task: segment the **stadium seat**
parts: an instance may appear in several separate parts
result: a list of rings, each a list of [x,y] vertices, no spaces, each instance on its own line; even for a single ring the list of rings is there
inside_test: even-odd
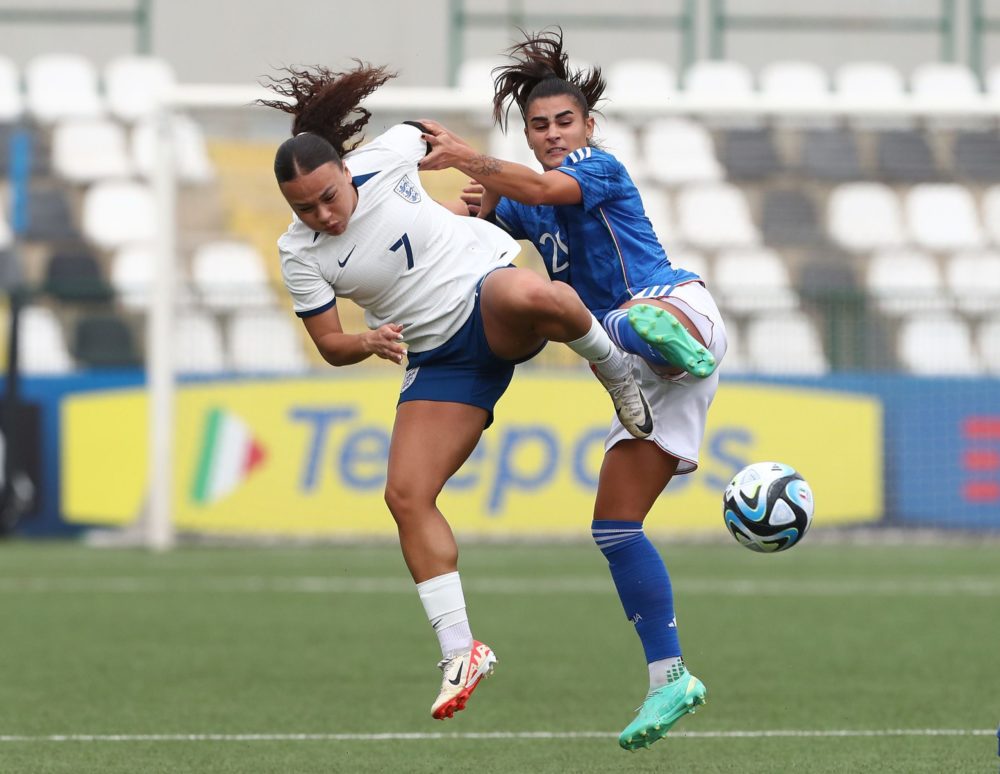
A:
[[[724,375],[743,374],[749,370],[747,362],[740,328],[736,325],[735,320],[725,320],[727,339],[727,350],[719,366],[719,372]]]
[[[74,332],[74,354],[81,365],[96,368],[134,367],[141,365],[141,358],[136,348],[131,331],[122,319],[116,316],[102,314],[82,318],[77,321]]]
[[[754,92],[753,77],[751,71],[742,62],[722,60],[702,60],[695,62],[688,67],[683,76],[683,85],[684,91],[694,97],[715,101],[722,99],[732,103],[749,102]],[[713,112],[703,118],[705,125],[716,127],[756,127],[762,125],[763,121],[759,116],[718,113]]]
[[[892,189],[882,183],[845,183],[832,190],[828,203],[827,218],[828,230],[833,239],[844,248],[853,252],[865,252],[874,249],[901,245],[905,241],[900,203]]]
[[[829,371],[829,364],[823,350],[821,340],[811,320],[801,311],[793,310],[784,312],[763,314],[751,319],[744,328],[744,339],[746,363],[751,372],[770,374],[822,375]]]
[[[769,245],[779,247],[811,247],[826,243],[826,238],[820,226],[815,204],[809,195],[798,189],[769,189],[764,192],[761,221],[764,242]]]
[[[702,253],[689,248],[682,248],[674,250],[668,249],[668,258],[674,267],[690,271],[696,274],[704,280],[706,284],[710,282],[712,275],[707,257]]]
[[[986,91],[991,95],[996,96],[1000,96],[1000,64],[995,64],[989,71],[986,78]]]
[[[105,107],[99,94],[97,70],[88,58],[75,54],[42,54],[31,59],[25,67],[26,107],[31,116],[42,124],[48,125],[67,118],[90,118],[104,115]]]
[[[42,186],[33,186],[28,192],[28,220],[24,235],[26,239],[33,241],[42,241],[52,243],[76,243],[80,241],[80,234],[76,226],[67,193],[62,187]]]
[[[228,329],[228,352],[230,365],[235,371],[244,373],[251,372],[276,373],[301,372],[307,368],[307,362],[302,347],[300,327],[291,311],[273,309],[254,309],[235,312],[230,321]]]
[[[108,61],[103,70],[103,81],[109,110],[119,120],[130,123],[152,114],[173,89],[176,80],[172,67],[165,59],[152,56],[121,56]]]
[[[811,129],[803,133],[800,166],[803,175],[826,181],[849,181],[863,178],[856,139],[853,131],[842,129]]]
[[[791,309],[798,305],[798,297],[791,285],[788,269],[779,255],[769,248],[752,248],[748,249],[731,249],[720,253],[714,261],[715,273],[713,288],[720,306],[731,312],[742,313]]]
[[[995,246],[1000,246],[1000,185],[994,185],[985,192],[982,198],[983,222],[985,224],[992,242]]]
[[[931,99],[937,103],[958,103],[980,94],[980,84],[974,72],[964,64],[953,62],[929,62],[915,67],[910,80],[913,97]],[[940,130],[965,128],[972,129],[988,129],[993,123],[989,118],[976,116],[946,115],[944,116],[926,116],[925,123],[930,127]]]
[[[127,177],[132,172],[125,133],[120,125],[112,121],[98,118],[85,119],[66,119],[55,126],[52,133],[52,169],[60,177],[72,183],[85,184],[104,179]]]
[[[249,244],[236,241],[220,240],[202,244],[195,249],[192,261],[192,279],[194,287],[208,307],[214,309],[231,309],[243,307],[268,306],[274,302],[274,294],[269,283],[264,262],[257,250]]]
[[[684,189],[677,196],[677,212],[679,227],[679,236],[687,243],[705,249],[716,249],[757,245],[760,241],[760,236],[753,222],[744,193],[732,184],[719,183],[691,186]]]
[[[916,244],[930,250],[956,250],[981,247],[985,241],[979,222],[975,202],[968,188],[953,184],[920,184],[912,188],[906,195],[905,208],[909,230]]]
[[[1000,182],[1000,138],[994,129],[990,131],[957,131],[954,137],[952,148],[953,167],[957,178],[981,183],[991,183]]]
[[[5,56],[0,56],[0,125],[14,122],[22,115],[24,108],[24,102],[20,86],[18,68],[12,60]]]
[[[223,337],[221,327],[216,319],[205,311],[191,310],[178,315],[172,338],[175,368],[181,373],[196,373],[201,374],[218,373],[226,370]]]
[[[990,374],[996,376],[1000,375],[1000,315],[995,314],[981,323],[978,328],[976,338],[977,349],[984,369]]]
[[[133,309],[144,310],[149,306],[151,293],[155,281],[154,276],[156,256],[154,245],[145,243],[131,243],[122,246],[113,254],[110,270],[110,282],[115,294],[124,307]],[[189,282],[183,264],[175,267],[175,300],[179,306],[190,306],[194,301]]]
[[[515,119],[505,134],[497,125],[490,128],[487,141],[487,153],[496,158],[522,164],[536,170],[541,170],[540,166],[532,151],[529,147],[521,127],[519,117]]]
[[[867,268],[866,287],[882,312],[893,314],[932,310],[937,311],[950,307],[950,301],[945,292],[940,270],[935,259],[927,253],[910,249],[898,249],[877,252],[872,256]]]
[[[641,157],[636,132],[630,125],[622,121],[611,119],[602,119],[597,122],[594,137],[600,147],[617,158],[625,167],[633,181],[639,181],[645,178],[646,174],[645,166]]]
[[[919,375],[966,376],[978,374],[982,370],[978,354],[974,349],[970,329],[963,319],[951,313],[942,312],[938,313],[918,314],[903,320],[898,333],[897,344],[900,362],[908,372]]]
[[[725,133],[722,153],[723,163],[730,179],[742,181],[751,181],[762,180],[775,175],[781,171],[783,166],[773,139],[771,131],[767,128],[757,129],[732,129]]]
[[[203,132],[198,124],[187,115],[172,115],[170,125],[173,145],[172,155],[177,176],[182,183],[199,184],[210,182],[215,179],[215,170],[209,157]],[[137,121],[132,131],[132,142],[131,146],[133,163],[141,176],[148,178],[153,176],[157,163],[157,138],[159,130],[155,118],[146,117]]]
[[[111,250],[132,242],[151,242],[156,236],[156,213],[153,191],[149,186],[138,182],[117,180],[98,182],[87,189],[84,195],[82,210],[82,227],[85,236],[101,249]]]
[[[937,181],[940,176],[931,147],[923,133],[915,130],[887,131],[878,134],[876,152],[876,173],[879,179],[889,183],[915,183]]]
[[[669,195],[660,188],[646,186],[640,190],[645,213],[662,245],[666,246],[676,242],[676,225],[673,218]]]
[[[677,76],[674,70],[665,62],[655,59],[632,58],[619,60],[610,64],[603,70],[607,85],[606,95],[612,102],[617,99],[667,98],[677,91]]]
[[[1000,251],[968,251],[955,254],[948,260],[945,273],[946,285],[953,297],[958,309],[967,314],[980,314],[1000,309]]]
[[[684,119],[669,118],[650,121],[641,141],[642,154],[650,180],[669,186],[700,182],[713,182],[723,178],[723,171],[716,158],[711,136],[703,125]]]
[[[780,60],[765,65],[761,70],[759,76],[759,90],[765,97],[787,101],[799,105],[823,101],[829,94],[829,82],[826,72],[818,65],[809,61]],[[794,127],[832,127],[837,120],[833,114],[816,113],[808,115],[776,115],[773,120],[777,126]]]
[[[112,298],[112,289],[105,277],[94,255],[83,246],[73,250],[64,250],[56,252],[51,256],[46,267],[43,290],[57,299],[69,302],[106,302]]]
[[[74,367],[59,321],[49,307],[29,306],[22,309],[18,336],[20,367],[25,374],[62,374],[72,371]]]
[[[906,92],[903,76],[894,66],[885,62],[867,61],[845,63],[835,70],[833,79],[836,94],[840,97],[855,103],[871,105],[873,109],[877,109],[879,105],[900,99]],[[899,116],[872,112],[849,117],[848,122],[852,127],[862,129],[900,130],[912,128],[915,122],[911,116]]]

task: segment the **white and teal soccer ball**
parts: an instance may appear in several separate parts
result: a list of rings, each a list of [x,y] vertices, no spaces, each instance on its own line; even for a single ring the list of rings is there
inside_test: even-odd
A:
[[[792,466],[774,462],[763,462],[747,466],[736,474],[726,489],[724,495],[724,521],[729,531],[740,544],[753,551],[771,553],[788,549],[799,542],[811,525],[814,509],[813,495],[810,486]]]

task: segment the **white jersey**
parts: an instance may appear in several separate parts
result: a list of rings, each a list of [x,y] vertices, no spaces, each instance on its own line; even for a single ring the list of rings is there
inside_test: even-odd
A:
[[[365,310],[365,323],[371,330],[389,322],[402,325],[404,340],[412,352],[428,351],[444,343],[466,322],[473,308],[475,288],[480,278],[493,268],[510,264],[521,248],[505,231],[477,218],[458,216],[431,199],[422,187],[416,166],[427,150],[418,127],[401,123],[343,158],[359,194],[357,206],[343,234],[335,236],[311,230],[297,216],[278,242],[284,282],[292,297],[296,314],[303,318],[332,308],[338,296],[351,299]]]

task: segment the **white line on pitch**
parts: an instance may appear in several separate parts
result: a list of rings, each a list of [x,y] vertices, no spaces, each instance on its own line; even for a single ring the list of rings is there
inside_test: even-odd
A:
[[[323,741],[333,742],[350,741],[383,741],[553,739],[601,739],[617,737],[617,732],[578,731],[552,732],[417,733],[381,733],[367,734],[337,733],[265,734],[124,734],[0,735],[0,743],[29,742],[242,742],[251,741],[274,742]],[[996,732],[992,729],[884,729],[878,730],[856,729],[822,730],[789,729],[785,730],[678,732],[671,733],[671,738],[705,739],[726,738],[806,738],[988,736]]]
[[[155,578],[136,576],[110,576],[106,577],[34,577],[0,578],[0,593],[247,593],[323,593],[328,594],[413,593],[413,583],[404,577],[372,577],[340,578],[300,576],[271,577],[259,576],[239,576],[227,578]],[[678,578],[674,584],[678,592],[689,594],[745,596],[845,596],[858,594],[892,596],[945,596],[959,594],[977,596],[1000,596],[1000,579],[969,576],[960,576],[935,580],[898,578],[864,581],[845,579],[814,580],[744,579],[723,580]],[[603,577],[571,576],[530,579],[473,577],[462,578],[466,590],[481,593],[507,594],[582,593],[613,593],[611,581]]]

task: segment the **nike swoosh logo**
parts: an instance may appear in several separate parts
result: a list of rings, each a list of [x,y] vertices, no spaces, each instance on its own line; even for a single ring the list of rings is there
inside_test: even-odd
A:
[[[356,246],[356,244],[342,261],[338,260],[338,265],[342,268],[344,267],[350,258],[353,253]]]
[[[457,673],[454,679],[449,679],[449,683],[456,686],[460,683],[462,674],[464,668],[464,664],[465,663],[461,664]]]

